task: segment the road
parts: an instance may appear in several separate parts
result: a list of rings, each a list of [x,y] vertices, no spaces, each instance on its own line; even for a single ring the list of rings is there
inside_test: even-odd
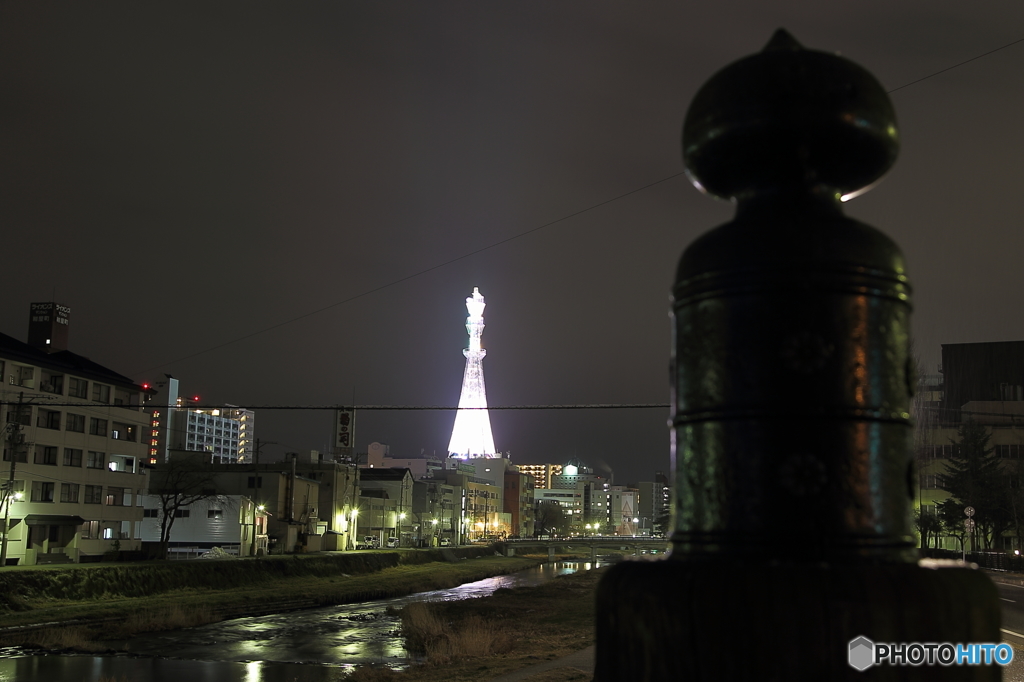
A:
[[[1003,641],[1014,647],[1014,658],[1011,664],[1004,669],[1004,682],[1024,682],[1024,586],[999,582],[995,576],[991,576],[995,582],[1000,598],[1002,621]]]

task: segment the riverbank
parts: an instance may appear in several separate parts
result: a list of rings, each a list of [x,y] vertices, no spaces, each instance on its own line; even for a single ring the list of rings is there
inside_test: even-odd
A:
[[[256,615],[400,596],[421,591],[449,588],[463,583],[519,571],[543,563],[542,557],[498,557],[485,549],[469,548],[431,552],[364,552],[352,554],[236,560],[65,568],[0,573],[4,627],[0,629],[0,645],[36,646],[48,649],[97,650],[96,639],[111,640],[140,633],[193,626],[246,615]]]
[[[402,610],[403,634],[410,649],[425,657],[424,663],[399,672],[383,668],[362,668],[337,679],[352,682],[483,682],[541,662],[560,658],[590,646],[594,642],[595,592],[597,584],[604,572],[603,568],[561,576],[542,586],[498,590],[490,597],[450,602],[417,602]],[[544,671],[544,682],[557,682],[590,679],[589,675],[569,665]]]

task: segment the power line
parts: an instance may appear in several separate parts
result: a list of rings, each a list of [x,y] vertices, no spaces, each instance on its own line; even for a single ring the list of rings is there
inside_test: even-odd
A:
[[[887,95],[897,91],[911,86],[974,61],[990,55],[1019,43],[1024,42],[1024,38],[1021,38],[985,53],[976,56],[959,63],[943,69],[888,91]]]
[[[619,200],[675,178],[682,176],[686,172],[679,172],[634,189],[549,222],[432,266],[312,311],[243,335],[200,351],[141,370],[131,373],[136,375],[148,372],[203,355],[296,322],[389,288],[528,235]],[[891,94],[995,53],[1024,41],[1023,37],[999,47],[890,90],[886,94]]]
[[[253,411],[262,410],[326,410],[349,409],[359,411],[453,411],[461,409],[466,410],[490,410],[494,411],[515,410],[550,410],[631,409],[666,409],[671,406],[666,403],[613,403],[611,404],[560,404],[499,406],[475,408],[460,408],[456,406],[380,405],[345,405],[341,404],[321,405],[266,405],[246,406],[242,409]],[[218,410],[231,409],[222,404],[214,405],[149,405],[144,406],[151,409],[182,410]],[[46,403],[45,407],[73,407],[82,408],[111,407],[105,404],[100,405],[84,403]]]

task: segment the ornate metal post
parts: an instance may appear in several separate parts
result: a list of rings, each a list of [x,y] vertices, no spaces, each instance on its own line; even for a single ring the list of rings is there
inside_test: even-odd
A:
[[[683,154],[692,182],[707,193],[737,202],[736,218],[698,238],[682,255],[673,292],[674,323],[672,449],[676,496],[671,558],[661,562],[628,562],[611,569],[598,591],[596,680],[830,680],[862,678],[848,662],[851,642],[861,636],[876,642],[999,642],[999,598],[987,577],[966,567],[927,567],[917,564],[909,512],[913,485],[909,405],[913,382],[909,344],[910,290],[900,249],[880,231],[844,216],[840,202],[877,181],[895,161],[898,145],[894,111],[885,92],[869,72],[836,55],[804,49],[781,30],[762,52],[733,63],[711,78],[695,96],[683,127]],[[998,680],[998,668],[932,666],[873,668],[871,679]]]

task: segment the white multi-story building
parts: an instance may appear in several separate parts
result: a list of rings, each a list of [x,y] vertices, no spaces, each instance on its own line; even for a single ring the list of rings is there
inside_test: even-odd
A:
[[[254,425],[255,415],[253,411],[231,405],[220,407],[198,407],[199,397],[186,397],[181,394],[178,380],[168,375],[166,380],[154,384],[154,396],[147,402],[152,421],[149,440],[150,463],[168,462],[170,451],[175,450],[209,453],[211,463],[251,463],[255,447]]]
[[[188,409],[185,430],[185,450],[212,453],[212,461],[220,463],[241,463],[250,461],[253,443],[254,417],[253,411],[229,405],[222,408]]]

